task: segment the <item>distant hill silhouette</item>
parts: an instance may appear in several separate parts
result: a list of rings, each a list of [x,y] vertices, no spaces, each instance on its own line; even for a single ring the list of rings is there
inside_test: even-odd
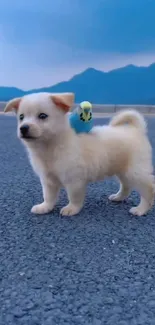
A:
[[[81,73],[76,75],[68,81],[61,82],[53,86],[49,87],[24,91],[20,89],[12,87],[0,87],[0,101],[7,101],[15,97],[19,97],[29,93],[36,92],[67,92],[71,91],[76,93],[76,102],[87,100],[97,104],[155,104],[155,63],[147,67],[138,67],[133,65],[129,65],[122,68],[116,69],[109,72],[103,72],[92,68],[88,68],[88,69]]]

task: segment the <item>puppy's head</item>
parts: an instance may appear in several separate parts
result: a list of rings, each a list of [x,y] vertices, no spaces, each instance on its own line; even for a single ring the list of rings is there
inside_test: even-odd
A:
[[[27,95],[21,98],[16,98],[8,102],[5,108],[5,112],[15,111],[17,116],[18,124],[17,131],[18,137],[22,139],[24,142],[41,141],[46,141],[52,138],[53,135],[59,134],[68,128],[69,126],[68,118],[66,113],[68,112],[73,105],[74,101],[74,93],[62,93],[58,94],[42,93],[36,93],[34,94]]]

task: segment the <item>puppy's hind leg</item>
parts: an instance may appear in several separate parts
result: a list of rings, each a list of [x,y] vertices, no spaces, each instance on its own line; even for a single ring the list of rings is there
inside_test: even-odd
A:
[[[131,186],[130,186],[128,178],[127,178],[123,175],[124,176],[119,176],[120,183],[120,187],[118,192],[115,194],[113,194],[109,196],[109,200],[113,201],[118,202],[122,201],[130,195],[131,190]]]
[[[141,216],[146,214],[152,206],[154,202],[155,188],[154,179],[153,175],[146,175],[142,174],[144,175],[138,175],[142,177],[137,178],[137,175],[136,177],[133,184],[135,189],[139,192],[141,196],[139,205],[130,209],[130,213],[137,216]]]
[[[80,182],[76,184],[75,185],[71,184],[67,186],[66,187],[67,192],[69,201],[68,205],[62,208],[60,212],[61,215],[66,216],[71,216],[75,215],[79,213],[83,205],[84,200],[85,196],[85,193],[86,185],[82,183],[84,182]]]

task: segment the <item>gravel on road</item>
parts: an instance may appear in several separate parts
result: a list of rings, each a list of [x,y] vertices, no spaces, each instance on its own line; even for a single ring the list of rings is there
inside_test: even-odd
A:
[[[34,203],[41,202],[42,198],[41,187],[39,181],[32,171],[27,156],[26,151],[16,136],[16,119],[12,117],[6,117],[1,114],[0,119],[0,307],[0,325],[89,325],[155,325],[155,211],[154,207],[145,217],[132,217],[129,213],[129,207],[137,204],[139,197],[134,191],[125,203],[113,203],[108,201],[108,195],[118,190],[118,184],[114,178],[89,185],[84,207],[79,215],[74,217],[60,217],[59,213],[60,209],[67,201],[66,192],[62,190],[57,204],[53,212],[45,216],[36,216],[31,214],[30,210]],[[149,136],[154,149],[154,163],[155,161],[155,118],[148,119]],[[95,123],[107,123],[108,119],[97,119]]]

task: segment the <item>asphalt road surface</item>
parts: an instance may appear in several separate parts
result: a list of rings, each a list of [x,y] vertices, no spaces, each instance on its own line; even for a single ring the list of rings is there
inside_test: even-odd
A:
[[[30,213],[32,205],[42,200],[41,187],[29,164],[25,150],[16,137],[16,118],[0,115],[0,122],[0,325],[81,325],[155,325],[155,208],[144,217],[132,217],[128,212],[130,207],[138,203],[138,195],[134,192],[125,203],[114,203],[108,202],[107,196],[118,189],[118,183],[113,179],[89,185],[84,207],[80,214],[75,217],[60,217],[59,213],[60,209],[67,202],[66,193],[62,190],[57,206],[51,214],[44,216],[35,216]],[[154,163],[155,161],[155,119],[151,118],[148,123],[150,140],[154,148]],[[97,119],[97,124],[102,122]],[[102,123],[108,123],[106,119]]]

